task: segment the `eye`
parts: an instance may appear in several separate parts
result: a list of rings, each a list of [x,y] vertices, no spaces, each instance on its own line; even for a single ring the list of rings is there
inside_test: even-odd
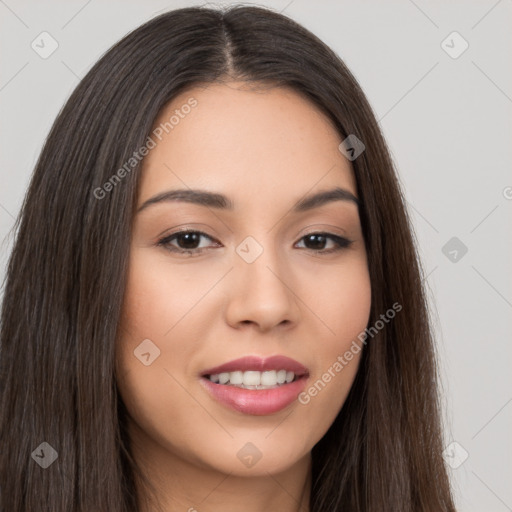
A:
[[[214,239],[205,233],[200,231],[184,230],[169,235],[161,239],[157,243],[158,246],[162,246],[169,251],[183,254],[194,255],[202,252],[209,247],[205,246],[201,247],[200,240],[204,238],[214,241]],[[176,242],[176,245],[173,245],[172,242]]]
[[[317,232],[310,233],[301,238],[300,242],[304,241],[309,247],[304,247],[307,249],[322,254],[326,254],[339,251],[350,246],[354,242],[343,237],[331,233]],[[334,245],[334,247],[324,248],[328,241],[331,241]]]

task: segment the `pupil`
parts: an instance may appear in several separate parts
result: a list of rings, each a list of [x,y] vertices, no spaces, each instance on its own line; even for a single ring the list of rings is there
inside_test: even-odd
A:
[[[311,234],[313,235],[308,235],[307,238],[308,239],[313,241],[313,248],[322,249],[325,243],[325,236],[316,234]]]
[[[179,245],[183,248],[188,249],[193,249],[197,248],[197,244],[199,240],[200,235],[197,233],[185,233],[187,234],[183,234],[179,235],[178,240]],[[180,242],[184,240],[186,240],[184,244],[180,243]],[[192,246],[189,245],[191,244]]]

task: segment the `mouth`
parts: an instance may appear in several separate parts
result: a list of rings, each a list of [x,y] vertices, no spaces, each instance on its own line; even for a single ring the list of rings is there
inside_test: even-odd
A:
[[[280,410],[294,402],[298,395],[304,388],[309,375],[308,369],[303,365],[292,359],[285,356],[275,356],[265,359],[253,356],[247,356],[204,371],[200,374],[202,384],[214,399],[229,407],[245,414],[260,415],[271,414]]]
[[[243,389],[254,389],[259,390],[268,389],[272,389],[294,382],[304,376],[302,375],[296,375],[294,372],[283,369],[278,370],[271,370],[262,372],[258,371],[243,371],[223,372],[203,376],[212,382],[217,384],[237,387]]]
[[[202,372],[201,376],[208,379],[214,383],[239,387],[245,389],[270,389],[293,382],[309,374],[308,370],[305,366],[291,358],[279,355],[270,357],[265,359],[257,356],[246,356],[209,369]]]

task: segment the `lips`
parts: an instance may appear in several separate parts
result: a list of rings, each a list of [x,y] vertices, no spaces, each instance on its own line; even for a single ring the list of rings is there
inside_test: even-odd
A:
[[[292,372],[299,377],[308,375],[308,369],[303,365],[295,360],[285,356],[279,355],[265,358],[254,356],[246,356],[206,370],[201,373],[202,377],[221,373],[239,371],[255,371],[284,370]]]
[[[288,357],[279,355],[266,358],[254,356],[246,356],[206,370],[201,373],[200,384],[213,399],[227,407],[244,414],[253,415],[267,415],[276,413],[292,405],[305,387],[309,377],[309,371],[304,365]],[[284,369],[295,380],[283,382],[282,375],[280,385],[271,386],[266,389],[248,389],[235,385],[228,385],[218,382],[222,376],[227,377],[228,373],[232,379],[237,374],[240,381],[240,375],[244,375],[244,383],[246,374],[253,372],[264,374],[263,372],[272,373],[276,379],[276,371],[281,374]],[[210,376],[216,376],[216,382],[212,382]],[[221,379],[225,382],[230,379]]]

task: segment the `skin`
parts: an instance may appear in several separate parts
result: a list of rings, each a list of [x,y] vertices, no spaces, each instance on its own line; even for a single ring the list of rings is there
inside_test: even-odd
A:
[[[244,355],[287,355],[309,368],[309,385],[319,380],[367,326],[370,312],[371,290],[365,246],[356,203],[336,200],[304,213],[292,213],[293,204],[307,194],[340,186],[358,197],[352,166],[338,149],[342,139],[330,121],[312,104],[291,89],[248,86],[238,81],[197,86],[175,98],[162,112],[155,125],[166,120],[192,96],[199,103],[151,150],[144,160],[138,205],[162,192],[178,188],[202,189],[227,195],[234,203],[233,211],[174,201],[156,203],[141,210],[134,218],[127,285],[117,349],[118,388],[129,414],[129,430],[135,457],[155,489],[163,511],[267,511],[271,508],[286,512],[309,509],[312,447],[323,437],[343,405],[355,376],[361,356],[360,352],[305,405],[297,401],[275,414],[255,416],[235,411],[214,400],[200,383],[200,372]],[[198,255],[186,256],[157,245],[159,240],[185,226],[208,233],[195,244],[206,249]],[[264,250],[253,263],[248,263],[234,250],[248,235],[254,238]],[[338,246],[331,238],[316,244],[304,236],[310,232],[335,234],[353,241],[349,246],[327,255],[321,252]],[[133,353],[144,339],[150,339],[161,354],[147,367]],[[256,446],[262,458],[250,468],[243,464],[236,454],[249,442]],[[177,250],[194,246],[179,236],[167,244]],[[156,510],[142,499],[141,511]]]

